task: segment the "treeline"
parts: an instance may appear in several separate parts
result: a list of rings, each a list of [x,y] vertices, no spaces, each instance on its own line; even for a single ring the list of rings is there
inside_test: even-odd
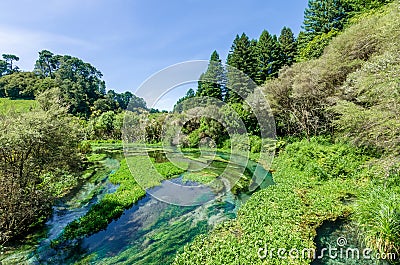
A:
[[[123,112],[131,103],[131,109],[142,109],[147,110],[145,101],[130,92],[118,93],[113,90],[106,91],[106,87],[105,83],[102,79],[102,73],[92,65],[78,58],[68,55],[54,55],[51,51],[44,50],[39,52],[39,56],[32,72],[22,72],[16,64],[20,58],[15,55],[9,54],[3,54],[3,60],[0,60],[0,97],[6,97],[12,99],[36,99],[41,102],[40,106],[46,111],[52,108],[56,109],[61,107],[66,108],[68,113],[80,118],[85,129],[86,134],[85,139],[105,139],[109,138],[120,139],[123,116]],[[152,110],[154,113],[158,110]]]
[[[236,111],[244,123],[249,134],[259,136],[260,132],[258,122],[245,100],[247,96],[251,95],[254,91],[255,86],[265,86],[269,99],[272,104],[277,124],[278,136],[307,136],[332,133],[335,114],[326,111],[328,96],[333,96],[336,88],[343,83],[347,75],[360,66],[351,59],[344,59],[339,63],[316,65],[314,69],[309,69],[312,63],[307,64],[301,63],[309,60],[319,58],[334,37],[354,23],[365,14],[373,12],[389,1],[381,0],[358,1],[354,0],[310,0],[304,14],[303,29],[296,38],[290,28],[284,27],[279,36],[270,34],[267,30],[263,31],[258,39],[251,39],[244,33],[235,37],[226,61],[226,67],[224,67],[217,51],[212,52],[207,71],[200,76],[197,89],[190,89],[184,98],[179,99],[173,110],[177,113],[196,107],[198,101],[189,99],[207,97],[212,97],[224,102]],[[225,130],[205,130],[212,122],[207,117],[190,122],[191,128],[186,132],[199,134],[199,128],[204,128],[200,133],[200,137],[193,138],[210,137],[217,140],[220,146],[227,137]],[[366,60],[373,51],[371,46],[362,47],[361,43],[357,50],[352,51],[354,56]],[[301,88],[293,94],[291,89],[284,87],[293,85],[293,80],[296,80],[293,86]],[[236,69],[241,71],[255,82],[250,82],[238,73]],[[367,37],[357,34],[362,42]],[[315,80],[322,75],[325,80]],[[342,54],[334,58],[343,58]],[[280,88],[271,88],[278,84]],[[334,65],[342,68],[332,68]]]
[[[239,260],[245,264],[282,263],[282,259],[278,260],[268,256],[263,260],[257,257],[256,251],[248,250],[258,239],[271,249],[287,245],[287,249],[295,245],[302,249],[314,246],[315,229],[327,220],[347,219],[367,247],[379,254],[391,253],[400,254],[400,199],[399,195],[400,167],[400,85],[399,81],[400,65],[400,1],[381,7],[386,1],[320,1],[310,0],[306,13],[304,30],[297,39],[298,58],[292,66],[280,70],[278,77],[268,80],[261,87],[271,105],[279,137],[279,157],[275,161],[274,186],[254,194],[239,213],[237,220],[226,224],[206,237],[199,237],[178,256],[173,264],[195,264],[201,262],[230,264]],[[313,261],[309,260],[293,260],[293,264],[305,264]],[[195,97],[197,92],[191,91],[188,97]],[[350,207],[343,211],[333,213],[342,207]],[[286,237],[281,237],[287,231],[292,232]],[[297,179],[299,186],[293,190]],[[348,192],[357,188],[358,193]],[[300,232],[293,236],[293,230]],[[240,237],[235,231],[241,231]]]
[[[3,59],[0,63],[3,67],[1,68],[0,89],[0,97],[8,97],[14,99],[35,99],[39,94],[53,90],[51,94],[59,98],[59,103],[68,108],[68,113],[85,118],[107,111],[116,111],[126,109],[128,104],[132,98],[136,100],[137,107],[146,108],[144,100],[138,98],[129,92],[119,94],[112,90],[106,91],[106,85],[102,79],[102,73],[90,64],[85,62],[78,58],[67,55],[54,55],[51,51],[44,50],[39,53],[39,57],[36,61],[33,72],[21,72],[15,64],[19,59],[16,55],[3,54]]]

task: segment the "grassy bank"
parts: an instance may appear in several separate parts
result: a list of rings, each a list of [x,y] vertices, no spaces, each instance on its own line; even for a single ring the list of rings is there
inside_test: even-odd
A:
[[[117,218],[122,214],[124,210],[132,206],[137,201],[145,195],[145,191],[137,184],[130,172],[125,160],[122,160],[119,169],[109,177],[110,182],[115,185],[119,185],[118,189],[113,193],[105,195],[101,201],[90,209],[87,214],[71,223],[66,227],[62,236],[65,239],[71,239],[95,233],[107,227],[107,226],[112,220]]]
[[[93,234],[105,229],[111,221],[119,218],[125,210],[129,208],[146,194],[145,190],[137,183],[128,166],[127,159],[121,160],[119,169],[114,173],[110,175],[109,180],[111,183],[118,186],[117,190],[113,193],[107,194],[102,198],[100,202],[91,208],[86,215],[70,223],[65,229],[61,239],[71,239]],[[154,163],[154,167],[160,174],[160,180],[170,178],[185,171],[175,166],[170,162],[164,162],[162,163]],[[136,156],[134,157],[129,157],[128,160],[136,169],[144,175],[149,169],[142,166],[146,165],[142,163],[142,156]]]
[[[316,234],[316,228],[321,225],[324,220],[334,220],[340,217],[346,217],[353,212],[354,206],[353,202],[369,185],[369,171],[364,165],[369,158],[356,149],[346,144],[333,144],[322,139],[314,138],[309,143],[305,140],[290,144],[282,151],[274,161],[274,180],[276,184],[254,194],[244,206],[240,209],[236,220],[223,224],[209,235],[199,237],[191,244],[185,247],[184,253],[177,255],[174,264],[308,264],[312,259],[300,257],[292,260],[278,258],[276,252],[271,256],[263,257],[264,249],[276,249],[280,248],[293,249],[314,248],[314,238]],[[259,251],[262,257],[257,256]]]

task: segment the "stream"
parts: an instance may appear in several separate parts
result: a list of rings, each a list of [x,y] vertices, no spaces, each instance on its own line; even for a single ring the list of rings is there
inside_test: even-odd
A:
[[[23,246],[0,253],[0,265],[11,264],[170,264],[173,260],[176,253],[182,250],[185,245],[193,240],[197,235],[206,234],[219,223],[236,217],[237,209],[251,196],[250,192],[240,192],[235,195],[229,191],[213,200],[197,206],[179,206],[166,203],[156,199],[148,193],[129,209],[125,210],[121,217],[111,222],[106,229],[82,239],[70,240],[57,247],[52,247],[51,240],[55,239],[60,235],[67,224],[82,216],[106,194],[114,192],[117,187],[108,181],[108,176],[117,170],[119,163],[115,156],[106,158],[102,163],[103,167],[102,176],[94,182],[90,181],[82,185],[78,192],[72,196],[59,201],[53,208],[53,214],[43,229],[27,240]],[[264,179],[260,186],[265,187],[273,184],[272,177],[268,171],[260,167],[256,162],[250,161],[247,166],[247,171],[256,175],[257,179]],[[163,181],[158,189],[172,182],[181,183],[182,175],[168,181]]]

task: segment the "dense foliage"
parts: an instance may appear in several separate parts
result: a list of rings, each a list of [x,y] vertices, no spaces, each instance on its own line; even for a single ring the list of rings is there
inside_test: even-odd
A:
[[[315,248],[316,229],[325,221],[345,218],[353,221],[368,247],[382,253],[394,252],[400,255],[399,176],[400,134],[399,45],[400,35],[399,2],[387,4],[388,0],[309,0],[302,31],[296,38],[290,28],[284,27],[279,37],[264,30],[258,39],[251,39],[244,33],[235,37],[224,67],[217,51],[212,53],[207,70],[199,77],[197,90],[190,89],[175,105],[173,114],[147,109],[144,100],[128,92],[123,93],[107,90],[100,71],[90,64],[70,55],[56,55],[46,50],[40,51],[33,72],[21,72],[16,64],[20,58],[12,54],[3,54],[0,65],[0,245],[13,240],[43,221],[49,216],[54,198],[65,192],[67,183],[75,178],[74,171],[82,170],[80,153],[89,153],[97,147],[82,139],[120,139],[124,119],[140,125],[130,130],[145,131],[144,143],[158,144],[162,141],[163,125],[167,122],[179,124],[183,128],[180,138],[170,140],[183,147],[196,148],[203,145],[228,149],[232,146],[240,146],[249,135],[252,153],[262,149],[259,125],[246,100],[258,100],[251,95],[257,85],[261,86],[271,105],[280,139],[278,146],[279,154],[273,165],[275,185],[255,193],[239,211],[237,220],[222,224],[208,236],[200,236],[177,255],[174,264],[303,264],[309,264],[313,259],[307,256],[292,260],[282,260],[275,256],[263,255],[265,248]],[[182,173],[182,169],[167,161],[157,162],[155,157],[136,156],[121,161],[120,169],[109,177],[112,184],[119,185],[114,193],[108,194],[85,215],[69,224],[65,230],[62,239],[74,239],[100,231],[146,194],[127,169],[147,180],[144,187],[151,187],[166,179]],[[227,124],[235,134],[232,138],[220,122],[207,116],[205,110],[214,114],[238,117],[247,131],[245,135],[238,124]],[[209,181],[217,175],[207,173],[186,175],[186,180]],[[89,163],[101,160],[104,154],[88,154]],[[208,105],[222,105],[217,112]],[[177,236],[187,236],[181,227]]]
[[[364,180],[368,175],[368,171],[362,165],[368,158],[355,148],[345,144],[333,144],[328,140],[321,138],[313,138],[309,142],[305,140],[287,145],[274,161],[274,180],[276,184],[254,194],[245,205],[241,207],[236,220],[222,224],[208,236],[197,237],[193,243],[186,246],[184,252],[177,255],[174,264],[288,264],[288,259],[280,259],[275,251],[271,258],[270,252],[264,255],[265,248],[271,251],[281,248],[292,249],[315,248],[313,240],[316,234],[315,229],[325,220],[335,220],[342,216],[348,216],[354,209],[347,202],[362,192],[366,184]],[[290,264],[308,264],[312,260],[307,256],[299,255],[299,259],[293,259]]]
[[[354,221],[359,232],[368,246],[381,253],[399,253],[399,201],[398,194],[399,158],[399,96],[398,42],[400,38],[399,6],[397,2],[352,20],[352,25],[345,25],[347,20],[358,12],[381,6],[383,2],[371,1],[371,3],[351,2],[351,10],[340,26],[333,25],[305,42],[314,45],[300,51],[316,52],[310,57],[320,57],[306,62],[300,62],[282,70],[276,79],[268,80],[263,88],[272,106],[279,136],[304,137],[310,140],[298,142],[294,137],[294,143],[287,145],[274,161],[274,181],[278,184],[258,192],[241,208],[236,221],[225,223],[208,236],[199,237],[175,258],[175,264],[309,264],[312,259],[308,257],[290,260],[267,255],[261,259],[256,251],[275,248],[297,249],[314,248],[315,229],[325,220],[335,220],[339,218],[347,218]],[[314,135],[330,135],[335,139],[351,142],[356,146],[315,139]],[[313,7],[324,8],[321,3]],[[282,141],[278,147],[282,150]],[[317,45],[319,50],[313,50]]]
[[[51,210],[52,200],[61,191],[57,189],[57,182],[62,183],[62,178],[68,178],[67,174],[79,170],[80,158],[77,154],[78,141],[76,128],[71,119],[51,112],[35,111],[21,114],[0,115],[0,169],[0,245],[15,237],[25,233],[37,224],[46,219]]]
[[[105,83],[102,79],[102,73],[92,65],[70,55],[54,55],[51,51],[44,50],[39,52],[39,57],[32,72],[20,72],[18,68],[11,63],[20,59],[14,55],[3,55],[4,61],[0,61],[0,64],[5,64],[5,69],[0,76],[0,97],[7,97],[13,99],[33,99],[44,93],[49,97],[57,100],[56,105],[61,105],[66,107],[69,113],[87,119],[92,116],[96,117],[107,111],[119,112],[127,108],[130,101],[133,108],[140,108],[147,109],[144,100],[137,97],[128,91],[120,94],[110,89],[106,94],[106,88]]]

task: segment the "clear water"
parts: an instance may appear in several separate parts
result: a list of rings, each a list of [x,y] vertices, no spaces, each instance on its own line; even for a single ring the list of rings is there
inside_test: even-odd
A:
[[[314,260],[311,264],[314,265],[389,265],[390,263],[385,260],[374,260],[373,258],[376,253],[372,253],[369,255],[363,256],[363,252],[366,248],[366,247],[360,235],[356,225],[347,220],[341,219],[334,221],[325,221],[317,230],[317,236],[315,240],[317,248],[317,257],[322,257]],[[324,255],[320,255],[323,248],[327,249],[332,248],[337,248],[330,255],[327,250],[324,251]],[[349,249],[358,250],[359,255],[355,252],[349,250]],[[371,256],[371,259],[367,259],[368,256]]]
[[[36,241],[31,242],[20,248],[0,257],[1,264],[158,264],[170,264],[178,251],[182,251],[184,245],[192,241],[198,234],[205,234],[222,221],[234,218],[239,207],[251,194],[242,192],[237,195],[228,192],[214,200],[199,206],[180,206],[172,205],[159,201],[148,194],[129,209],[118,219],[110,223],[106,229],[83,239],[69,241],[53,249],[50,241],[60,235],[67,224],[83,215],[107,193],[114,192],[116,188],[107,181],[107,176],[116,169],[118,161],[114,159],[109,159],[104,162],[107,169],[103,179],[95,183],[87,183],[83,185],[79,192],[72,197],[60,202],[55,206],[53,215],[46,224],[45,236]],[[272,177],[268,171],[260,169],[254,161],[248,165],[248,169],[251,173],[257,168],[259,177],[265,180],[262,186],[272,185]],[[217,163],[213,166],[227,167],[222,164]],[[171,182],[178,182],[182,179],[178,177]]]

